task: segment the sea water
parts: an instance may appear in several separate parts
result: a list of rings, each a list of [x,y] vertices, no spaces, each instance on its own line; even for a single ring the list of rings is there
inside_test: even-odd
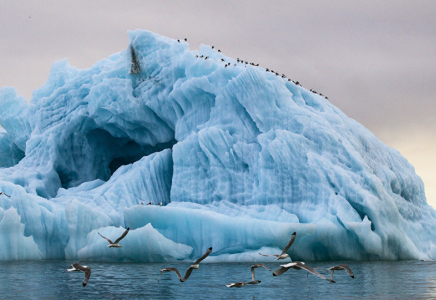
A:
[[[161,263],[149,264],[131,263],[127,264],[109,263],[79,262],[83,265],[88,265],[92,270],[92,275],[86,287],[82,287],[84,272],[63,272],[69,267],[71,262],[63,261],[17,261],[17,262],[0,262],[0,299],[345,299],[427,299],[436,298],[436,262],[409,261],[369,262],[306,262],[307,265],[324,269],[342,263],[347,263],[355,274],[354,280],[343,271],[335,271],[333,278],[337,283],[330,283],[310,274],[307,279],[307,271],[291,269],[279,277],[272,276],[273,273],[262,268],[255,269],[256,279],[262,282],[257,285],[248,285],[241,288],[227,288],[226,283],[241,281],[251,281],[250,263],[201,263],[199,270],[194,270],[188,280],[181,283],[174,272],[164,272],[159,283],[158,281],[160,269],[168,267],[177,267],[183,276],[190,263]],[[265,264],[273,270],[280,268],[280,263],[273,262]],[[330,273],[324,273],[328,277]]]

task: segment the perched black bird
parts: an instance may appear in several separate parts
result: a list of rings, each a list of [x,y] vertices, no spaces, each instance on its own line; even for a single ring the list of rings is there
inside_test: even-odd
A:
[[[270,69],[266,68],[266,72],[269,72],[269,70]]]
[[[210,57],[206,56],[205,59],[206,60]]]
[[[187,38],[185,38],[184,40],[186,43],[187,39]]]
[[[225,60],[223,59],[220,60],[223,62],[225,62]]]
[[[222,51],[218,49],[218,52],[220,52]]]
[[[214,46],[212,44],[211,48],[214,49]]]
[[[177,40],[180,44],[180,40],[178,39]]]

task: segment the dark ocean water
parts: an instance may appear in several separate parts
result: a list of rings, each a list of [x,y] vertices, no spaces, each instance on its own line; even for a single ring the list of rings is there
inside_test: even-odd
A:
[[[236,281],[251,281],[250,269],[251,263],[221,263],[213,264],[201,263],[199,269],[193,271],[191,276],[186,282],[181,283],[174,272],[163,273],[159,284],[158,281],[160,268],[177,267],[183,275],[190,264],[186,263],[125,264],[109,263],[81,262],[82,265],[88,265],[93,271],[87,287],[81,287],[84,276],[82,272],[63,272],[73,262],[59,261],[27,261],[25,262],[0,262],[0,299],[436,299],[436,262],[407,261],[391,262],[347,262],[353,271],[356,279],[348,276],[345,271],[336,271],[333,278],[337,283],[331,283],[309,274],[310,288],[308,284],[305,270],[292,270],[275,278],[272,273],[262,268],[256,269],[256,279],[263,281],[257,285],[248,285],[241,288],[227,288],[224,284]],[[344,262],[307,262],[306,265],[326,268]],[[273,270],[279,268],[280,262],[265,263]]]

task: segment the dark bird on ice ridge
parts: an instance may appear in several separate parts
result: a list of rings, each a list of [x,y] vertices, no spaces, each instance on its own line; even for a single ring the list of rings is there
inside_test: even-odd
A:
[[[291,257],[286,253],[288,250],[292,245],[296,237],[296,232],[294,232],[291,237],[290,241],[289,242],[282,252],[281,254],[277,255],[266,255],[259,253],[260,255],[265,256],[271,256],[276,257],[276,260],[285,259],[289,257]]]
[[[158,281],[159,283],[162,273],[163,272],[168,272],[172,271],[176,273],[180,281],[183,282],[187,280],[191,274],[193,269],[198,269],[199,267],[199,263],[207,257],[212,251],[212,247],[211,247],[209,248],[208,248],[204,255],[195,261],[193,265],[190,266],[186,272],[185,276],[182,278],[177,268],[165,268],[160,270],[160,273]]]
[[[88,282],[89,279],[91,275],[91,270],[90,268],[86,266],[82,266],[78,263],[75,263],[71,265],[69,269],[65,270],[69,272],[74,271],[80,271],[85,273],[85,277],[83,282],[82,284],[84,288]]]
[[[127,228],[123,234],[116,240],[114,241],[116,242],[113,242],[109,239],[105,237],[99,233],[98,234],[103,238],[109,242],[109,246],[108,244],[107,247],[123,247],[120,245],[118,245],[118,241],[119,242],[126,236],[129,231],[130,228]]]

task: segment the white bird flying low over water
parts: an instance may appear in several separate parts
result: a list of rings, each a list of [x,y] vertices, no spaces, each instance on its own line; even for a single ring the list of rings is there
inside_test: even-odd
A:
[[[329,269],[331,272],[330,281],[332,281],[333,274],[335,270],[345,270],[349,276],[353,278],[354,280],[354,275],[352,271],[351,270],[348,265],[344,264],[339,264],[341,265],[334,266],[329,268]]]
[[[291,237],[291,238],[289,242],[280,255],[266,255],[259,253],[260,255],[265,256],[271,256],[276,257],[276,260],[285,259],[289,257],[291,257],[286,253],[288,250],[292,245],[296,237],[296,232],[294,232]]]
[[[91,275],[91,270],[90,268],[86,266],[82,266],[78,263],[75,263],[71,265],[69,269],[65,270],[69,272],[74,271],[80,271],[85,273],[85,277],[83,282],[82,284],[84,288],[86,286]]]
[[[118,239],[113,242],[109,239],[105,237],[99,233],[98,234],[103,238],[109,242],[109,246],[108,244],[107,247],[123,247],[120,245],[118,245],[118,242],[122,240],[127,234],[128,233],[130,228],[127,228],[123,234]]]
[[[248,284],[258,284],[262,282],[259,280],[255,280],[255,274],[254,269],[259,267],[263,267],[268,270],[271,271],[266,265],[262,264],[256,264],[251,266],[252,281],[250,282],[236,282],[228,284],[225,285],[230,288],[233,287],[237,287],[239,288]]]
[[[162,273],[163,272],[168,272],[172,271],[176,273],[180,281],[183,282],[187,280],[191,274],[193,269],[198,269],[199,267],[199,263],[207,257],[212,251],[212,247],[210,247],[205,253],[205,254],[194,262],[194,264],[189,267],[184,277],[182,278],[177,268],[165,268],[160,270],[160,273],[158,281],[159,283]]]
[[[307,271],[307,272],[315,275],[332,283],[335,283],[335,281],[326,278],[312,268],[308,266],[303,262],[292,262],[292,263],[281,265],[281,268],[273,272],[273,276],[277,276],[281,275],[287,271],[291,268],[298,270],[302,269]]]

